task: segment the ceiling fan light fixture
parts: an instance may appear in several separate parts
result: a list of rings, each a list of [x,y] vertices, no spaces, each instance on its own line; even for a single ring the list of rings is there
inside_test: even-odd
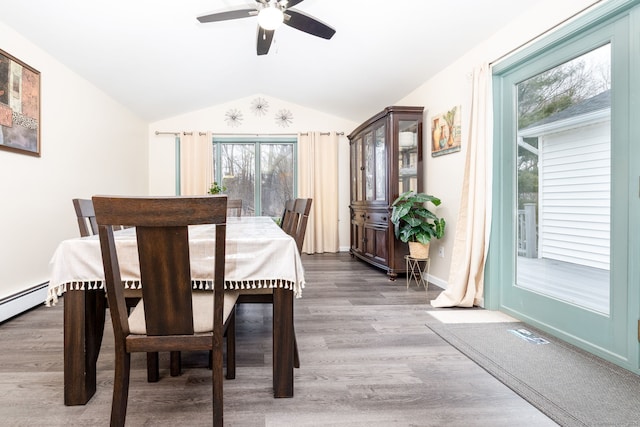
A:
[[[258,15],[258,23],[260,26],[262,28],[269,31],[277,29],[282,23],[284,19],[284,15],[281,9],[277,5],[265,7],[261,9]]]

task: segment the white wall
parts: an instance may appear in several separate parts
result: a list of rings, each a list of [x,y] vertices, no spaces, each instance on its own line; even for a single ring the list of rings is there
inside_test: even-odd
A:
[[[56,247],[61,240],[79,235],[71,199],[75,197],[87,198],[97,193],[146,194],[148,184],[147,155],[147,124],[92,85],[61,64],[0,21],[0,38],[3,50],[41,72],[41,158],[33,157],[0,150],[0,295],[0,299],[48,281],[49,261]]]
[[[261,94],[149,124],[145,123],[90,83],[80,77],[0,21],[0,38],[3,49],[41,72],[42,126],[42,158],[36,158],[0,150],[0,299],[48,280],[48,260],[60,240],[78,235],[70,199],[100,193],[123,194],[174,194],[173,137],[155,136],[154,131],[210,130],[216,133],[295,133],[299,131],[345,131],[340,153],[340,243],[343,250],[349,246],[348,222],[349,184],[347,135],[359,124]],[[433,258],[431,273],[436,283],[446,286],[460,196],[461,181],[467,142],[470,82],[468,77],[476,64],[494,61],[590,5],[595,0],[543,0],[535,9],[527,11],[506,28],[478,46],[406,96],[398,100],[397,105],[425,105],[426,191],[444,199],[439,213],[448,220],[448,235],[434,246],[444,245],[445,258]],[[461,152],[436,158],[430,157],[430,117],[455,105],[462,105],[463,146]],[[271,106],[268,115],[259,119],[250,112],[250,102],[258,96],[265,97]],[[223,114],[230,108],[239,108],[244,114],[243,125],[238,128],[227,127]],[[293,125],[284,129],[276,125],[272,115],[284,107],[293,113]]]
[[[598,2],[594,0],[543,0],[534,8],[524,11],[520,17],[512,21],[509,25],[480,44],[412,92],[397,102],[398,105],[423,105],[425,109],[424,123],[425,145],[425,171],[426,187],[425,192],[441,198],[442,204],[437,211],[438,215],[444,217],[447,222],[447,228],[445,237],[431,245],[430,281],[446,288],[448,278],[456,225],[460,203],[462,183],[466,152],[469,143],[468,139],[471,93],[471,76],[474,68],[484,63],[494,63],[544,33],[591,5]],[[458,105],[462,105],[462,148],[460,152],[437,157],[431,157],[431,118]],[[437,254],[441,246],[444,250],[445,257],[441,258]]]
[[[327,131],[345,132],[340,140],[339,155],[339,224],[340,249],[346,251],[349,247],[349,226],[350,218],[348,206],[350,201],[349,186],[349,148],[347,135],[359,125],[356,123],[262,94],[255,95],[155,122],[150,124],[148,132],[149,144],[149,186],[151,194],[162,195],[175,195],[175,148],[173,135],[155,135],[155,131],[164,132],[177,132],[188,131],[201,132],[210,131],[216,134],[295,134],[310,131]],[[225,113],[231,109],[239,110],[242,114],[241,124],[236,127],[229,126],[225,120]],[[287,127],[276,125],[275,114],[283,109],[290,110],[293,122]],[[268,112],[262,116],[255,115],[251,110],[252,102],[258,98],[266,100],[268,104]]]

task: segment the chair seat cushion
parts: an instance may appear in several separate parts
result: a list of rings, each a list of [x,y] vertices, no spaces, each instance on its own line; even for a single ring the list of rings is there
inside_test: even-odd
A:
[[[206,291],[194,291],[192,295],[192,300],[194,323],[194,333],[204,333],[213,331],[213,293]],[[140,300],[129,316],[129,326],[131,334],[146,335],[146,326],[143,300]],[[235,305],[239,295],[238,291],[225,291],[224,296],[223,323],[226,322]]]

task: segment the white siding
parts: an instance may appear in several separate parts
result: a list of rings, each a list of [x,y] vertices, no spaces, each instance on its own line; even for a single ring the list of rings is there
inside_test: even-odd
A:
[[[540,166],[539,257],[546,258],[609,270],[610,240],[610,121],[601,123],[542,136],[539,145],[541,149]]]

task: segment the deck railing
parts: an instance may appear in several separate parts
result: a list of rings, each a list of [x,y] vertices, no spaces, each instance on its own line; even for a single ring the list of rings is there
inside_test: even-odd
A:
[[[536,204],[532,203],[524,203],[524,209],[518,211],[518,222],[517,245],[518,255],[530,258],[537,258],[537,231],[536,208]]]

